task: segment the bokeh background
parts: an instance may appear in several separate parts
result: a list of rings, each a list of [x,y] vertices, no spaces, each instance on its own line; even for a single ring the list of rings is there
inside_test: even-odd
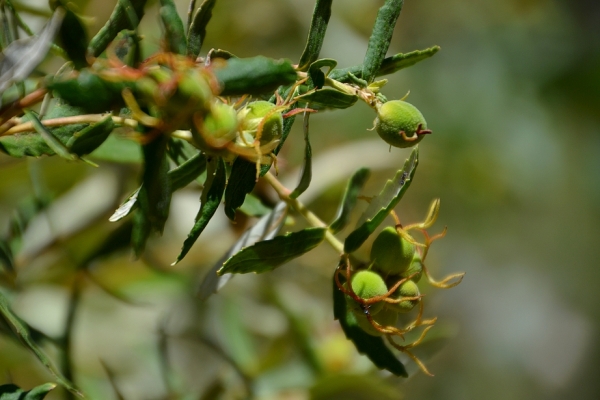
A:
[[[442,50],[432,58],[391,76],[383,92],[389,99],[405,96],[423,112],[434,134],[422,141],[417,177],[396,211],[404,222],[422,220],[432,198],[441,197],[441,214],[432,231],[448,226],[448,236],[434,244],[427,260],[436,277],[465,270],[463,284],[449,290],[426,289],[427,316],[438,316],[438,323],[421,355],[435,377],[424,376],[408,361],[412,377],[403,380],[378,371],[347,342],[332,314],[331,276],[338,257],[327,244],[270,274],[237,276],[217,295],[202,303],[193,295],[201,278],[251,221],[241,220],[234,226],[220,212],[183,263],[170,266],[197,213],[200,187],[192,185],[176,195],[164,236],[151,241],[146,256],[134,262],[128,252],[96,264],[89,270],[97,284],[86,278],[75,282],[82,291],[72,341],[75,381],[94,399],[116,399],[107,371],[125,399],[164,399],[170,387],[174,398],[242,399],[248,384],[258,399],[371,399],[377,385],[380,398],[471,399],[596,399],[600,394],[599,296],[600,176],[600,5],[598,1],[518,0],[419,0],[407,0],[398,22],[389,55],[439,45]],[[54,158],[18,160],[0,156],[0,218],[3,228],[20,200],[33,194],[51,194],[56,202],[26,231],[18,258],[19,278],[11,296],[15,311],[31,325],[50,335],[60,336],[66,317],[76,261],[114,228],[106,219],[135,186],[139,167],[101,162],[99,169]],[[409,155],[407,150],[391,149],[369,130],[375,113],[362,103],[347,110],[320,113],[310,118],[314,160],[313,187],[300,198],[325,220],[332,219],[347,178],[362,165],[374,172],[364,194],[375,195]],[[297,61],[303,49],[314,2],[306,0],[218,0],[203,51],[220,47],[242,57],[260,54]],[[341,67],[361,63],[380,0],[336,0],[321,56],[336,59]],[[23,388],[52,380],[32,356],[7,337],[0,337],[0,370]],[[291,187],[296,182],[303,151],[301,131],[296,128],[280,159],[280,178]],[[104,23],[116,1],[91,0],[77,3],[92,35]],[[141,25],[147,56],[160,48],[160,28],[155,0]],[[46,1],[16,2],[34,10],[46,10]],[[39,28],[44,21],[42,12],[31,23]],[[60,64],[50,59],[44,66],[48,71]],[[187,2],[179,1],[181,16],[187,13]],[[275,200],[266,188],[259,188],[267,199]],[[53,346],[46,346],[51,355],[61,358]],[[48,398],[65,398],[59,389]]]

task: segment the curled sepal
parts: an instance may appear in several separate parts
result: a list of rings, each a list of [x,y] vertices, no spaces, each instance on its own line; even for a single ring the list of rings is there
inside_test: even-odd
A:
[[[374,336],[366,332],[360,327],[356,317],[346,304],[346,295],[338,288],[335,277],[333,280],[333,292],[334,318],[338,320],[347,338],[353,342],[358,352],[367,356],[377,368],[387,370],[397,376],[407,377],[408,375],[404,366],[386,345],[381,337]]]
[[[207,176],[202,193],[200,209],[196,217],[194,225],[183,244],[182,249],[176,260],[173,264],[175,264],[183,259],[201,234],[216,211],[220,203],[225,190],[226,176],[224,162],[220,157],[208,159],[207,168]]]
[[[217,272],[218,276],[228,273],[261,273],[270,271],[304,254],[319,245],[325,239],[326,228],[307,228],[300,231],[285,234],[274,238],[270,240],[265,240],[243,249],[228,260],[223,265]]]
[[[393,180],[388,180],[381,193],[371,201],[369,205],[359,220],[357,227],[345,240],[344,251],[349,254],[359,248],[364,242],[384,220],[399,202],[410,185],[414,177],[418,163],[418,146],[411,153],[410,157],[406,161],[403,169],[398,171]]]

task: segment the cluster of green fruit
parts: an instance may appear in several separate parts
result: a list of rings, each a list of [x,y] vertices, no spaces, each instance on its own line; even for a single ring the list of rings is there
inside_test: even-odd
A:
[[[405,313],[411,311],[420,301],[420,294],[417,284],[421,277],[423,272],[422,258],[414,243],[401,235],[395,227],[387,227],[376,238],[371,249],[371,265],[368,269],[355,271],[351,277],[351,288],[359,301],[347,295],[347,304],[356,318],[358,325],[366,332],[375,336],[380,336],[385,333],[392,333],[398,318],[398,313]]]

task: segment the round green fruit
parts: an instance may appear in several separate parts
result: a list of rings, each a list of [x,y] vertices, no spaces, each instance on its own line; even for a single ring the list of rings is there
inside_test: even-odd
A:
[[[379,233],[372,246],[370,255],[371,261],[375,263],[375,268],[385,276],[390,275],[399,275],[406,271],[410,265],[416,252],[416,246],[399,235],[395,227],[387,227]]]
[[[367,300],[376,297],[385,295],[388,291],[387,285],[382,277],[378,273],[368,270],[361,270],[353,274],[351,280],[351,286],[355,294],[363,300]],[[353,311],[360,314],[364,312],[363,307],[348,295],[348,304]],[[369,305],[369,313],[373,315],[377,314],[383,307],[384,302],[377,302]]]
[[[398,318],[398,314],[395,310],[387,308],[383,308],[377,315],[371,317],[374,321],[383,327],[388,327],[390,326],[395,327]],[[358,313],[354,312],[358,326],[364,331],[370,335],[375,336],[381,336],[384,334],[378,330],[373,326],[364,313]]]
[[[423,264],[421,254],[416,250],[413,258],[408,269],[399,275],[403,278],[407,278],[411,277],[410,279],[415,282],[417,282],[421,279],[423,272]]]
[[[395,147],[404,148],[413,146],[420,142],[426,133],[432,133],[427,128],[426,122],[423,116],[419,110],[411,104],[400,100],[392,100],[380,105],[377,110],[377,116],[375,120],[375,128],[381,138],[389,144]],[[402,131],[409,140],[403,138]]]
[[[240,122],[240,134],[245,139],[241,140],[252,144],[258,133],[258,129],[261,123],[263,123],[260,138],[260,144],[264,145],[281,138],[283,127],[283,118],[280,112],[273,109],[277,106],[267,101],[255,101],[248,104],[238,112],[238,118]]]
[[[407,297],[415,297],[420,295],[420,293],[417,285],[413,280],[408,280],[400,285],[396,291],[390,296],[390,299],[396,300]],[[403,313],[411,311],[419,302],[421,300],[418,299],[414,300],[405,300],[398,303],[386,303],[386,306],[388,309]]]

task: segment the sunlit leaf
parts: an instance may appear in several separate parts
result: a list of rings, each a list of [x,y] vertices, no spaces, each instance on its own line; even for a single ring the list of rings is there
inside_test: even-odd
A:
[[[287,206],[285,202],[279,202],[270,213],[266,214],[262,217],[250,228],[244,232],[238,240],[211,269],[205,276],[198,290],[198,297],[203,300],[207,299],[211,295],[221,289],[234,275],[227,272],[227,274],[217,275],[217,271],[222,267],[224,263],[243,248],[246,248],[260,241],[268,240],[274,238],[283,224],[288,210]]]
[[[396,206],[399,202],[410,185],[414,177],[418,163],[418,145],[411,153],[410,157],[406,161],[403,169],[398,171],[393,179],[388,181],[379,195],[371,200],[367,208],[359,220],[357,227],[345,240],[344,251],[350,253],[358,249],[364,242],[376,229]]]
[[[343,198],[334,221],[330,225],[330,229],[334,234],[340,231],[348,224],[349,217],[356,204],[358,196],[365,184],[370,174],[369,168],[361,168],[352,176],[348,182]]]
[[[40,385],[34,388],[29,391],[25,391],[17,386],[13,384],[8,384],[0,385],[0,400],[43,400],[47,394],[57,386],[56,384],[52,383],[45,383],[47,384]]]
[[[305,70],[316,60],[317,60],[322,46],[328,24],[331,14],[331,10],[332,0],[317,0],[314,9],[310,28],[305,47],[299,62],[299,70]]]
[[[228,273],[263,273],[274,269],[304,254],[319,245],[325,239],[326,228],[307,228],[300,231],[290,233],[267,240],[261,241],[251,246],[244,248],[224,263],[222,267],[216,272],[220,275]]]

